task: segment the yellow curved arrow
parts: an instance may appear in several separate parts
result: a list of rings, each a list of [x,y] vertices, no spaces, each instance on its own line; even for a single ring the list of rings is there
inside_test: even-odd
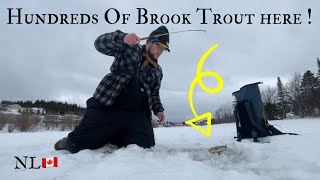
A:
[[[209,112],[202,114],[199,117],[194,108],[192,95],[193,95],[194,88],[197,82],[198,84],[199,82],[200,87],[205,91],[209,93],[217,93],[221,91],[223,87],[224,83],[223,80],[220,75],[215,72],[201,72],[202,66],[207,57],[218,47],[218,44],[215,44],[207,50],[202,56],[199,61],[197,69],[196,76],[193,80],[190,86],[189,93],[189,102],[191,110],[195,117],[193,119],[185,121],[186,124],[190,125],[202,133],[207,136],[211,136],[211,120],[212,114]],[[211,89],[205,86],[201,78],[205,76],[211,76],[217,79],[219,85],[215,88]],[[193,123],[195,122],[205,118],[207,118],[207,131],[204,130],[198,126]]]

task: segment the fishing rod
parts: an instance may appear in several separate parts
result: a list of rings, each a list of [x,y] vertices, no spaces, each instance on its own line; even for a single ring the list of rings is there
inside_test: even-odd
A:
[[[199,31],[206,32],[206,30],[184,30],[182,31],[178,31],[169,33],[159,34],[154,35],[146,37],[140,38],[141,42],[143,40],[147,40],[148,38],[153,37],[157,38],[161,36],[163,36],[169,34],[179,33],[191,31]]]

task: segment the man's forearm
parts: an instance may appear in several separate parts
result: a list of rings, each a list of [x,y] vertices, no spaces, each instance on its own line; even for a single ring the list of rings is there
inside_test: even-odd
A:
[[[163,106],[161,102],[159,94],[159,90],[155,90],[157,91],[153,91],[151,95],[152,97],[153,111],[155,115],[159,112],[163,112],[164,110]]]
[[[125,45],[124,41],[123,40],[127,33],[124,33],[118,30],[117,31],[110,33],[106,33],[101,35],[95,40],[94,45],[97,51],[98,51],[103,54],[111,56],[116,56],[119,52]]]

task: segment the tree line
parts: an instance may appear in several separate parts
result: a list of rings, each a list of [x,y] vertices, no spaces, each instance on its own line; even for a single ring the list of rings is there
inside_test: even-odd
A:
[[[309,117],[320,116],[320,59],[317,58],[318,71],[314,73],[308,69],[303,75],[300,73],[295,73],[287,83],[283,83],[280,77],[277,78],[277,87],[269,87],[262,92],[262,98],[265,105],[265,113],[268,119],[283,119],[287,118],[287,115],[290,114],[301,117]]]
[[[262,90],[261,93],[262,100],[264,104],[264,114],[266,119],[271,120],[276,120],[288,118],[288,116],[304,118],[305,117],[320,117],[320,58],[317,58],[317,64],[318,68],[317,72],[313,72],[308,70],[303,73],[294,73],[287,83],[283,83],[280,77],[277,77],[277,82],[274,86],[270,86]],[[234,122],[233,109],[233,104],[230,102],[222,105],[215,111],[214,116],[214,122],[221,123]]]
[[[35,108],[33,107],[40,108],[44,108],[46,112],[46,114],[58,114],[63,115],[67,113],[77,115],[84,114],[85,110],[85,108],[79,106],[79,105],[72,103],[74,104],[69,104],[66,102],[56,101],[52,101],[38,100],[34,101],[34,102],[29,100],[23,101],[10,101],[4,100],[0,102],[2,103],[0,104],[10,105],[14,104],[18,104],[22,107],[25,108]]]

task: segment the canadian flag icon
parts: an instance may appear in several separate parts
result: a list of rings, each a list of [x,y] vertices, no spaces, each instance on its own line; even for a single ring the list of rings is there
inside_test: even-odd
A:
[[[58,167],[58,157],[52,157],[48,158],[42,158],[42,168],[57,167]]]

